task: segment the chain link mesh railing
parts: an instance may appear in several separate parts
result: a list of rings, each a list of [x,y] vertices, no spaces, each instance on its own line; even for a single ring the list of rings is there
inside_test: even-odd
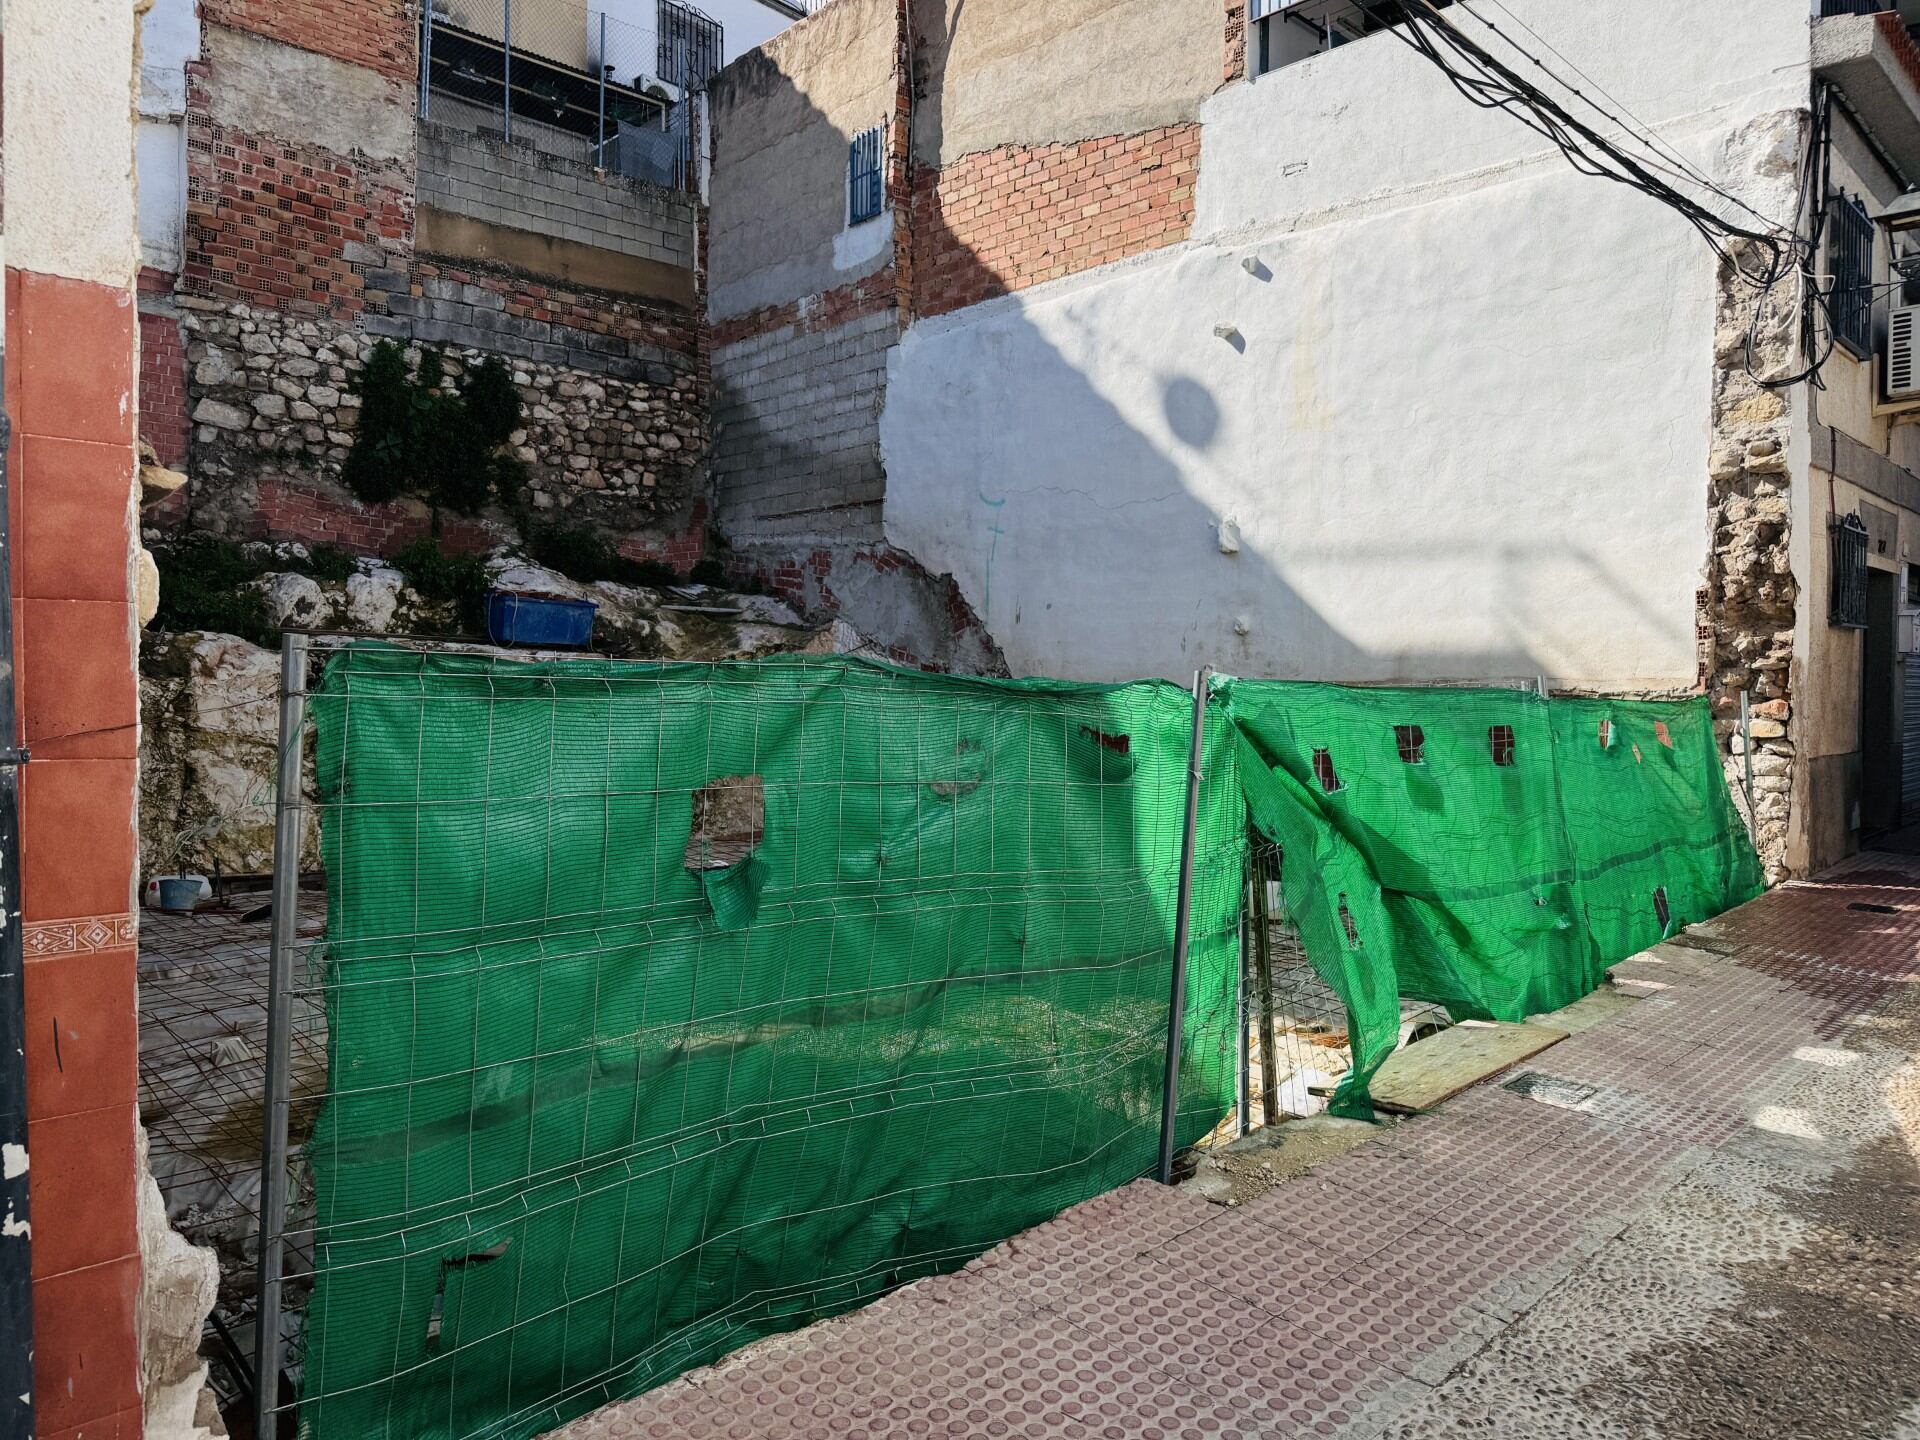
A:
[[[724,62],[724,31],[719,22],[680,0],[652,0],[652,4],[577,3],[573,0],[431,0],[420,13],[420,108],[423,119],[493,131],[534,148],[668,186],[691,189],[698,184],[696,98]]]

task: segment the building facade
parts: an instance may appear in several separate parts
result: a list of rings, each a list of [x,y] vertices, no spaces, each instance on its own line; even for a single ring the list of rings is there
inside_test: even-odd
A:
[[[358,416],[357,373],[379,340],[442,350],[456,366],[494,355],[511,364],[526,422],[511,441],[527,483],[499,507],[604,533],[630,554],[689,564],[704,550],[708,375],[704,315],[702,178],[688,136],[696,86],[719,61],[719,27],[687,7],[657,2],[643,27],[610,8],[534,0],[513,7],[350,0],[323,7],[264,6],[233,0],[159,0],[145,18],[140,139],[141,221],[142,438],[192,481],[150,521],[248,538],[333,542],[362,553],[387,553],[425,534],[433,521],[417,502],[363,505],[339,482]],[[441,531],[450,546],[484,549],[502,525],[456,520]],[[677,24],[692,48],[666,44]]]
[[[1375,5],[1167,0],[1026,7],[1004,0],[837,0],[725,71],[714,87],[713,277],[716,516],[737,554],[847,608],[868,603],[860,577],[883,561],[952,580],[950,612],[981,628],[1015,671],[1103,680],[1195,670],[1356,682],[1498,682],[1623,695],[1710,694],[1743,805],[1750,738],[1756,835],[1775,875],[1819,869],[1896,819],[1904,638],[1895,623],[1840,629],[1829,620],[1829,522],[1858,510],[1878,530],[1866,563],[1876,616],[1901,616],[1914,432],[1878,377],[1896,257],[1879,221],[1860,276],[1835,270],[1840,198],[1873,214],[1914,181],[1915,50],[1905,16],[1871,0],[1705,0],[1662,16],[1658,45],[1619,46],[1641,12],[1624,0],[1513,0],[1499,16],[1448,6],[1442,15],[1482,45],[1582,89],[1596,128],[1630,135],[1728,215],[1818,243],[1809,264],[1865,333],[1832,345],[1824,312],[1809,337],[1755,255],[1723,262],[1679,213],[1646,195],[1585,175],[1510,115],[1475,108]],[[879,137],[878,205],[859,192],[863,136]],[[1810,358],[1826,357],[1816,381],[1780,384]]]

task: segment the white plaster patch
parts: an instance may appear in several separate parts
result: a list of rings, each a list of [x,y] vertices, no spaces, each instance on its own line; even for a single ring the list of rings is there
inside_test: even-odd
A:
[[[15,1143],[7,1143],[0,1147],[0,1172],[4,1173],[4,1178],[10,1180],[28,1172],[29,1168],[29,1156],[26,1147]]]
[[[891,249],[893,238],[892,212],[884,212],[879,216],[839,232],[833,239],[833,265],[838,272],[865,266]]]

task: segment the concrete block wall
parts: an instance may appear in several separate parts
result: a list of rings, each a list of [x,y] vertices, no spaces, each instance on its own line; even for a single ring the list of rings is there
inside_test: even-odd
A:
[[[420,125],[417,155],[417,195],[419,204],[465,217],[684,268],[694,266],[698,212],[692,198],[495,137],[472,133],[429,122]]]
[[[844,538],[878,538],[884,483],[877,425],[885,391],[887,354],[900,334],[897,312],[886,307],[834,327],[815,329],[801,323],[770,330],[716,350],[714,355],[717,517],[726,533],[740,543],[780,536],[830,534]]]

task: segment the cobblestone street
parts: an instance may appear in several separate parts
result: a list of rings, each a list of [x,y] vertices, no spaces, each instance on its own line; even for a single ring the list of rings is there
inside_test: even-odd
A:
[[[948,1276],[913,1285],[858,1313],[774,1340],[566,1428],[565,1437],[997,1436],[1064,1437],[1284,1436],[1715,1437],[1920,1437],[1920,858],[1863,854],[1816,882],[1791,884],[1614,968],[1640,1001],[1505,1074],[1231,1209],[1145,1180],[1071,1210]]]

